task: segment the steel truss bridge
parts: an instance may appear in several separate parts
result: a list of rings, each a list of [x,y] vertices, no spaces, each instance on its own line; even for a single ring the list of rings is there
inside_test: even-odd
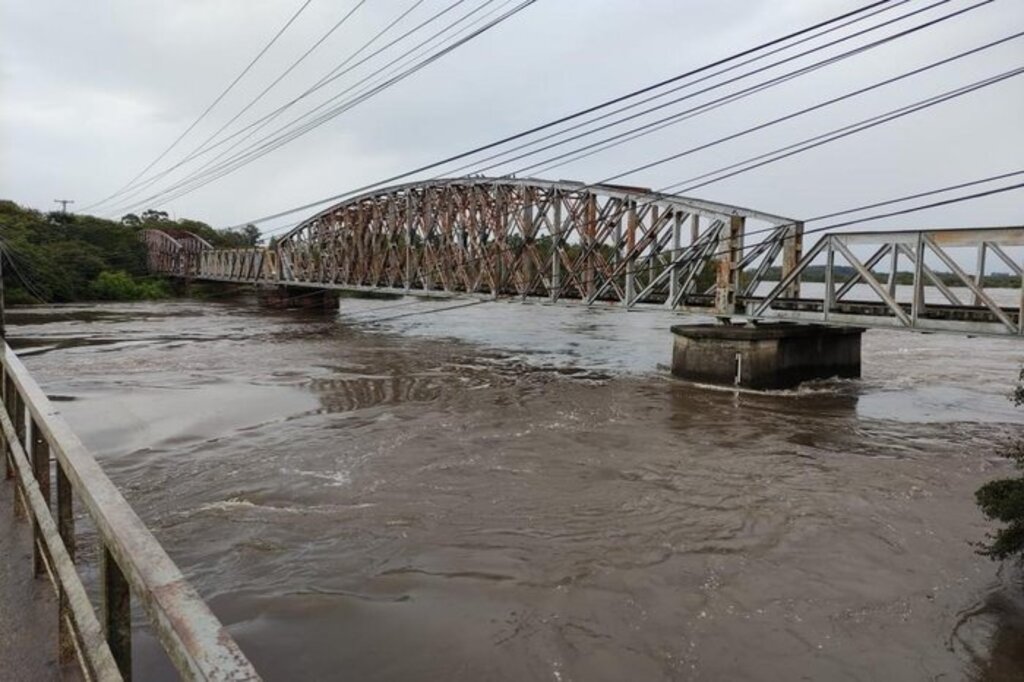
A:
[[[1024,227],[825,233],[805,253],[802,221],[730,205],[658,193],[634,187],[530,179],[462,178],[414,183],[377,190],[342,201],[302,222],[265,248],[219,249],[193,234],[178,230],[144,230],[150,271],[183,278],[245,284],[451,296],[471,295],[621,306],[627,309],[652,306],[728,318],[1024,337],[1024,289],[996,289],[985,279],[998,269],[1020,279]],[[809,273],[824,282],[807,282]]]

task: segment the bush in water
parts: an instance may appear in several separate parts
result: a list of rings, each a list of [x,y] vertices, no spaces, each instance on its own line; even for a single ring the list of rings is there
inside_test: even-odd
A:
[[[124,271],[105,271],[100,273],[96,279],[91,285],[91,289],[93,297],[100,300],[138,300],[162,298],[167,296],[167,291],[161,282],[153,281],[137,281]]]
[[[1017,440],[1002,450],[1001,454],[1013,460],[1020,474],[1016,477],[995,480],[985,484],[975,492],[977,504],[988,518],[1002,522],[1007,525],[988,535],[990,542],[981,544],[979,552],[998,560],[1014,557],[1024,560],[1024,440]],[[1024,369],[1022,369],[1012,399],[1016,406],[1024,405]]]

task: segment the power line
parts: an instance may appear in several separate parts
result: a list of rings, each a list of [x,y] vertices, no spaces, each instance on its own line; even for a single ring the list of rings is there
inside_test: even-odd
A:
[[[780,158],[784,158],[874,127],[958,98],[970,93],[1009,79],[1024,73],[1024,67],[1019,67],[991,77],[979,80],[943,93],[865,120],[853,125],[839,129],[841,133],[822,137],[812,145],[789,152]],[[623,175],[623,173],[585,187],[580,190],[597,187]],[[747,236],[776,230],[778,225],[760,230],[748,231]],[[805,234],[833,228],[840,225],[831,225],[823,228],[805,232]],[[467,260],[466,263],[493,257],[494,253],[486,256]],[[656,191],[661,194],[675,186],[670,185]],[[654,203],[653,199],[638,204],[638,207]],[[725,178],[715,178],[703,184],[709,184]],[[999,192],[990,192],[977,195],[978,197]],[[774,159],[758,165],[764,165],[780,159]],[[1008,189],[1016,189],[1015,185]]]
[[[338,72],[340,65],[323,77],[315,84],[281,106],[221,140],[209,146],[205,143],[197,147],[188,155],[180,161],[159,174],[146,183],[142,187],[148,186],[188,162],[227,143],[255,127],[264,125],[300,101],[332,82],[352,71],[426,26],[434,22],[463,4],[467,0],[455,0],[415,26],[345,69]],[[171,186],[176,187],[189,180],[190,175]],[[166,190],[142,201],[150,201],[167,192]],[[373,73],[379,73],[386,65]],[[486,0],[485,5],[495,1]],[[345,62],[351,61],[352,56]]]
[[[849,136],[920,111],[1019,75],[1024,71],[1024,67],[1019,67],[993,77],[972,83],[920,101],[874,116],[826,133],[818,135],[758,156],[745,162],[734,164],[701,176],[667,186],[664,191],[689,192],[693,190],[749,171]],[[696,179],[712,175],[738,166],[743,166],[737,170],[694,184],[678,189],[679,187]],[[751,160],[765,159],[747,166]]]
[[[538,161],[513,171],[517,175],[534,172],[541,174],[680,123],[718,108],[851,57],[871,50],[953,18],[984,5],[992,0],[985,1],[910,28],[900,32],[780,75],[738,91],[607,137],[574,150],[567,151],[545,160]],[[909,72],[898,78],[880,83],[875,87],[880,87],[899,79],[907,77],[992,47],[1011,39],[1007,38],[932,64],[920,70]],[[565,141],[550,145],[535,151],[522,154],[508,161],[530,156],[590,134],[590,132],[574,136]],[[704,93],[718,86],[713,86],[677,99],[680,101]],[[484,171],[494,168],[496,164],[480,169]],[[615,124],[609,124],[595,130],[600,130]],[[746,76],[741,76],[726,82],[731,82]],[[864,91],[850,94],[854,97]]]
[[[338,29],[360,8],[365,4],[366,0],[360,0],[296,60],[228,121],[199,145],[199,149],[203,148],[243,115],[260,100],[283,79],[297,67]]]
[[[691,86],[697,83],[702,82],[726,72],[733,70],[751,62],[759,60],[783,50],[789,49],[793,46],[826,34],[830,32],[846,26],[856,21],[860,21],[897,6],[902,3],[896,5],[886,6],[867,15],[859,17],[854,20],[847,23],[832,27],[820,34],[807,37],[792,44],[779,48],[719,71],[715,73],[709,74],[701,78],[676,87],[671,90],[659,94],[644,100],[644,102],[663,97],[668,94],[677,90]],[[794,56],[763,68],[751,73],[756,73],[772,67],[798,58],[815,51],[858,36],[867,31],[862,31],[847,36],[828,44]],[[941,0],[928,6],[898,18],[892,21],[898,21],[931,9],[939,5],[949,2],[951,0]],[[612,115],[617,112],[611,112],[590,121],[581,123],[571,127],[570,130],[587,125],[592,122],[606,117]],[[643,102],[638,102],[622,108],[616,111],[634,108]],[[890,21],[868,29],[869,30],[875,30],[894,22]],[[568,131],[560,131],[541,139],[545,139],[562,134]],[[650,110],[661,108],[669,105],[680,100],[673,101],[656,107]],[[287,141],[304,132],[300,129],[299,133],[289,136]],[[535,144],[539,141],[534,141],[520,146],[519,148]],[[712,87],[720,87],[733,81],[731,80]],[[469,166],[465,166],[455,169],[455,173],[461,170]],[[507,151],[494,156],[499,156],[508,153]],[[637,114],[629,118],[634,118],[643,114]],[[312,125],[317,125],[318,123],[314,121]],[[985,0],[985,2],[990,2],[993,0]],[[487,170],[485,168],[477,170]],[[283,128],[278,130],[285,130]]]
[[[1023,169],[975,180],[964,182],[937,189],[930,190],[908,195],[895,199],[883,201],[861,206],[853,209],[847,209],[820,215],[804,220],[804,222],[815,222],[893,204],[964,188],[1024,174]]]
[[[820,32],[747,59],[717,71],[675,86],[665,91],[536,139],[526,142],[471,163],[452,169],[451,174],[476,166],[474,172],[483,172],[495,166],[480,168],[477,164],[487,162],[530,147],[635,108],[727,73],[804,43],[829,34],[896,8],[910,0],[903,0],[897,3],[885,6],[870,13],[858,16],[846,22],[831,26]],[[743,74],[715,84],[698,91],[645,109],[638,113],[627,116],[532,153],[536,153],[656,111],[800,58],[884,27],[949,2],[951,0],[940,0],[932,4],[896,18],[847,35]],[[507,160],[511,161],[528,155],[524,154]],[[832,59],[839,61],[844,55]],[[901,35],[889,37],[890,41]],[[873,45],[859,49],[870,49]],[[852,50],[847,55],[856,53]]]
[[[451,44],[394,76],[354,96],[308,122],[301,121],[375,77],[388,68],[455,27],[494,0],[487,0],[484,4],[458,19],[354,84],[307,112],[294,119],[217,166],[210,168],[213,163],[238,146],[245,138],[223,152],[196,171],[160,192],[138,203],[143,204],[165,197],[164,202],[180,197],[230,173],[316,128],[416,72],[530,5],[537,0],[527,0],[510,11],[463,38],[451,38]],[[464,28],[460,34],[497,11],[493,10]],[[513,0],[504,0],[499,9],[509,4]]]
[[[314,84],[314,88],[323,84],[360,54],[384,35],[422,4],[426,0],[415,0],[411,6],[405,10],[383,28],[378,31],[373,37],[350,55]],[[250,127],[250,132],[240,139],[198,170],[202,170],[214,161],[218,160],[236,148],[275,120],[288,107],[279,107],[279,108]]]
[[[136,187],[125,199],[129,199],[183,165],[208,149],[208,145],[255,105],[271,90],[296,68],[313,52],[321,45],[336,31],[361,7],[365,4],[366,0],[360,0],[347,12],[312,45],[268,85],[230,119],[198,145],[180,161]],[[271,120],[284,109],[279,108],[267,116],[260,120]],[[423,0],[419,0],[413,7],[417,6]]]
[[[169,146],[123,187],[111,195],[85,207],[87,209],[97,206],[119,195],[127,188],[131,186],[157,164],[201,122],[209,113],[253,67],[307,7],[313,0],[306,0],[284,25],[235,78],[193,122],[190,126],[173,141]]]
[[[590,185],[591,187],[609,183],[631,173],[694,153],[795,117],[941,66],[1024,36],[1024,32],[1020,32],[932,63],[826,101],[759,125],[747,128],[732,134],[609,177]],[[774,154],[790,151],[783,158],[849,135],[904,116],[991,84],[984,79],[967,86],[949,91],[935,97],[924,99],[821,135],[812,137],[774,151],[754,157],[754,160],[770,157]],[[669,185],[658,191],[683,193],[707,184],[693,185],[677,191],[678,186],[692,182],[692,179]],[[996,77],[995,82],[1016,75],[1012,71]],[[695,176],[699,179],[715,175],[724,169]],[[765,165],[779,159],[775,159],[752,166],[748,170]],[[725,169],[739,167],[751,160],[725,167]],[[742,170],[714,180],[722,179],[746,171]]]
[[[480,153],[579,118],[654,91],[663,87],[772,47],[887,4],[891,0],[879,0],[854,10],[840,14],[798,30],[727,56],[718,60],[678,74],[669,78],[527,129],[500,139],[419,167],[349,191],[327,197],[279,212],[254,219],[241,224],[255,224],[284,217],[400,180]]]
[[[637,172],[649,169],[725,142],[730,141],[829,106],[877,89],[933,68],[965,55],[958,56],[937,62],[873,84],[818,103],[791,113],[697,146],[642,164],[608,177],[601,182],[607,183]]]

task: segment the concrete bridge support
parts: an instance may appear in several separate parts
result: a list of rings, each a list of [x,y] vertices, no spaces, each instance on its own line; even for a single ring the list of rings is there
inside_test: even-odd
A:
[[[256,291],[260,304],[266,307],[276,309],[293,309],[298,308],[312,310],[337,311],[339,304],[339,296],[337,290],[273,285],[271,286],[259,286]]]
[[[709,325],[680,325],[671,327],[674,337],[672,371],[675,376],[697,382],[757,389],[777,389],[794,387],[803,381],[835,377],[857,378],[861,371],[861,328],[841,328],[796,324],[744,325]]]

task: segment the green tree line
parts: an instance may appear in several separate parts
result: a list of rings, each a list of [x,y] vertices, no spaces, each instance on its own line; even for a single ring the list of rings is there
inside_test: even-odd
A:
[[[218,247],[252,246],[259,242],[259,230],[252,225],[242,230],[217,230],[203,222],[187,219],[172,220],[166,212],[149,210],[138,215],[129,214],[116,221],[85,215],[44,212],[22,207],[12,201],[0,200],[0,242],[4,251],[3,278],[6,298],[9,303],[66,302],[89,300],[134,300],[160,298],[171,294],[166,280],[148,275],[145,249],[140,237],[141,231],[152,228],[172,228],[191,231]]]

